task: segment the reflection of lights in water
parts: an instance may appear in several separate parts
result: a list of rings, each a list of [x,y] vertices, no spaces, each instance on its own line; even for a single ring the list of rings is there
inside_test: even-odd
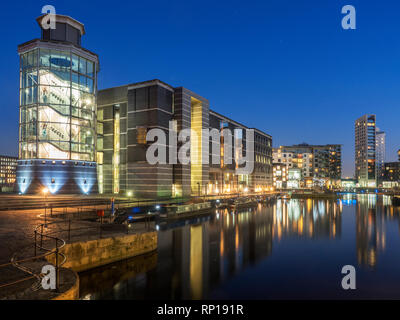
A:
[[[296,221],[300,216],[300,205],[299,201],[296,201],[292,200],[291,202],[290,200],[287,206],[288,208],[288,214],[289,218]]]
[[[199,225],[195,226],[191,226],[190,229],[190,282],[191,294],[193,299],[201,299],[203,292],[203,273],[202,275],[203,267],[203,225]]]
[[[302,234],[303,232],[303,226],[304,228],[303,221],[303,217],[301,216],[299,220],[298,227],[299,234]]]
[[[368,194],[368,207],[374,207],[376,205],[377,195],[375,194]]]
[[[326,214],[326,210],[325,203],[324,201],[319,201],[318,204],[318,213],[320,216],[324,216]]]
[[[383,195],[382,202],[383,200],[383,205],[386,206],[391,206],[392,204],[391,197],[386,195]]]

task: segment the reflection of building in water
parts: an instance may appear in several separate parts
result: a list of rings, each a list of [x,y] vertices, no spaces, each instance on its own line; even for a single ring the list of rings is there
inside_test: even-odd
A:
[[[357,257],[359,265],[367,265],[373,267],[376,265],[377,261],[378,252],[385,250],[385,244],[386,236],[384,218],[384,210],[382,213],[383,206],[376,206],[377,200],[377,195],[373,194],[357,195],[356,218],[356,237]]]
[[[119,297],[123,281],[129,280],[135,277],[139,277],[148,272],[156,267],[158,261],[157,258],[158,257],[157,252],[151,252],[149,253],[96,268],[79,274],[79,283],[80,297],[84,299],[96,299],[100,298],[111,299],[118,299]],[[128,281],[125,286],[123,293],[130,290],[135,289]],[[101,294],[107,294],[102,297]]]
[[[272,228],[273,218],[271,208],[262,210],[258,208],[240,213],[231,214],[227,210],[218,212],[211,221],[198,225],[187,226],[159,233],[159,246],[158,250],[159,264],[156,271],[149,274],[149,283],[161,283],[162,287],[170,288],[170,294],[167,298],[180,299],[199,299],[207,297],[210,288],[234,275],[249,265],[253,264],[270,255],[272,248]],[[162,279],[158,278],[161,273],[171,275]]]
[[[290,236],[295,235],[307,237],[324,237],[328,236],[334,238],[341,233],[341,206],[334,202],[326,200],[314,200],[310,199],[304,200],[294,200],[294,199],[287,202],[280,200],[274,205],[274,234],[280,239],[283,235]]]
[[[210,260],[212,263],[210,266],[210,284],[226,279],[235,274],[250,264],[254,264],[271,254],[272,248],[272,213],[267,209],[262,210],[258,209],[249,209],[241,213],[231,214],[226,210],[216,215],[215,223],[210,224]]]
[[[191,226],[190,229],[190,277],[191,297],[194,299],[201,299],[202,295],[203,267],[203,238],[202,225],[198,225],[196,226]]]
[[[273,221],[273,216],[265,210],[258,210],[252,217],[249,224],[250,237],[249,242],[249,260],[251,264],[255,264],[266,256],[271,254],[272,248]]]
[[[171,265],[171,278],[168,277],[165,281],[171,281],[171,289],[172,297],[178,299],[182,298],[199,299],[202,297],[204,291],[207,291],[208,287],[207,281],[208,277],[209,253],[208,233],[207,222],[206,224],[174,229],[169,232],[160,233],[160,235],[169,237],[164,239],[167,240],[163,243],[165,252],[172,253],[173,257],[174,265]]]

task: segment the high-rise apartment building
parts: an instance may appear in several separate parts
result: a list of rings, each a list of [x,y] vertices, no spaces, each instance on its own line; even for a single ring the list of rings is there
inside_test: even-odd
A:
[[[18,51],[20,58],[20,114],[19,137],[19,157],[17,173],[17,181],[20,193],[37,193],[47,188],[51,193],[87,194],[97,192],[96,151],[96,118],[97,74],[99,70],[99,61],[97,55],[81,46],[81,38],[85,33],[84,25],[70,17],[62,15],[55,15],[55,29],[48,24],[44,14],[36,20],[41,29],[41,38],[29,41],[18,46]]]
[[[376,176],[379,184],[379,181],[382,181],[383,176],[383,172],[385,160],[386,150],[386,133],[376,128]]]
[[[289,146],[282,146],[273,149],[273,163],[278,164],[285,165],[289,173],[289,169],[295,168],[300,169],[302,180],[323,179],[328,180],[334,184],[341,179],[341,145],[330,144],[328,145],[309,145],[304,143],[304,144]]]
[[[371,114],[367,114],[356,120],[355,125],[355,177],[358,181],[360,187],[376,187],[377,183],[376,178],[376,116]]]

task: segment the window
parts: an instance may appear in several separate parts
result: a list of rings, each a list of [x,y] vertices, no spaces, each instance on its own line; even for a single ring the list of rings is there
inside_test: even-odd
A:
[[[89,61],[87,63],[87,75],[91,77],[94,77],[94,63]]]
[[[147,132],[147,128],[143,127],[138,127],[137,130],[137,143],[140,144],[145,144],[147,143],[146,138]]]

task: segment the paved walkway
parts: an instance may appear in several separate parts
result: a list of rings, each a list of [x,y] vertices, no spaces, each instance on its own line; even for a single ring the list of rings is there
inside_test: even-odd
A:
[[[8,263],[14,255],[17,260],[25,258],[34,256],[34,231],[36,227],[44,222],[44,210],[36,210],[20,211],[0,211],[0,265]],[[105,224],[100,226],[99,223],[82,220],[65,220],[65,214],[58,215],[58,217],[63,217],[63,219],[57,218],[56,213],[52,218],[47,213],[47,227],[44,231],[45,234],[52,234],[68,242],[86,241],[94,239],[125,235],[147,231],[149,226],[145,226],[145,223],[137,223],[129,228],[125,225]],[[0,269],[0,285],[12,282],[27,277],[27,274],[11,265]],[[13,287],[9,289],[3,288],[0,291],[13,292],[31,285],[35,281],[32,280]],[[43,240],[43,247],[50,249],[55,248],[55,240]],[[44,253],[37,250],[38,255]],[[84,212],[81,216],[88,216]],[[79,213],[73,216],[80,216]],[[95,216],[92,210],[92,216]],[[72,231],[68,232],[69,228]],[[38,236],[38,242],[40,237]]]
[[[8,262],[12,256],[16,251],[21,250],[27,246],[32,245],[34,237],[34,228],[44,220],[40,217],[40,213],[43,213],[43,210],[31,210],[27,211],[0,211],[0,264]]]

